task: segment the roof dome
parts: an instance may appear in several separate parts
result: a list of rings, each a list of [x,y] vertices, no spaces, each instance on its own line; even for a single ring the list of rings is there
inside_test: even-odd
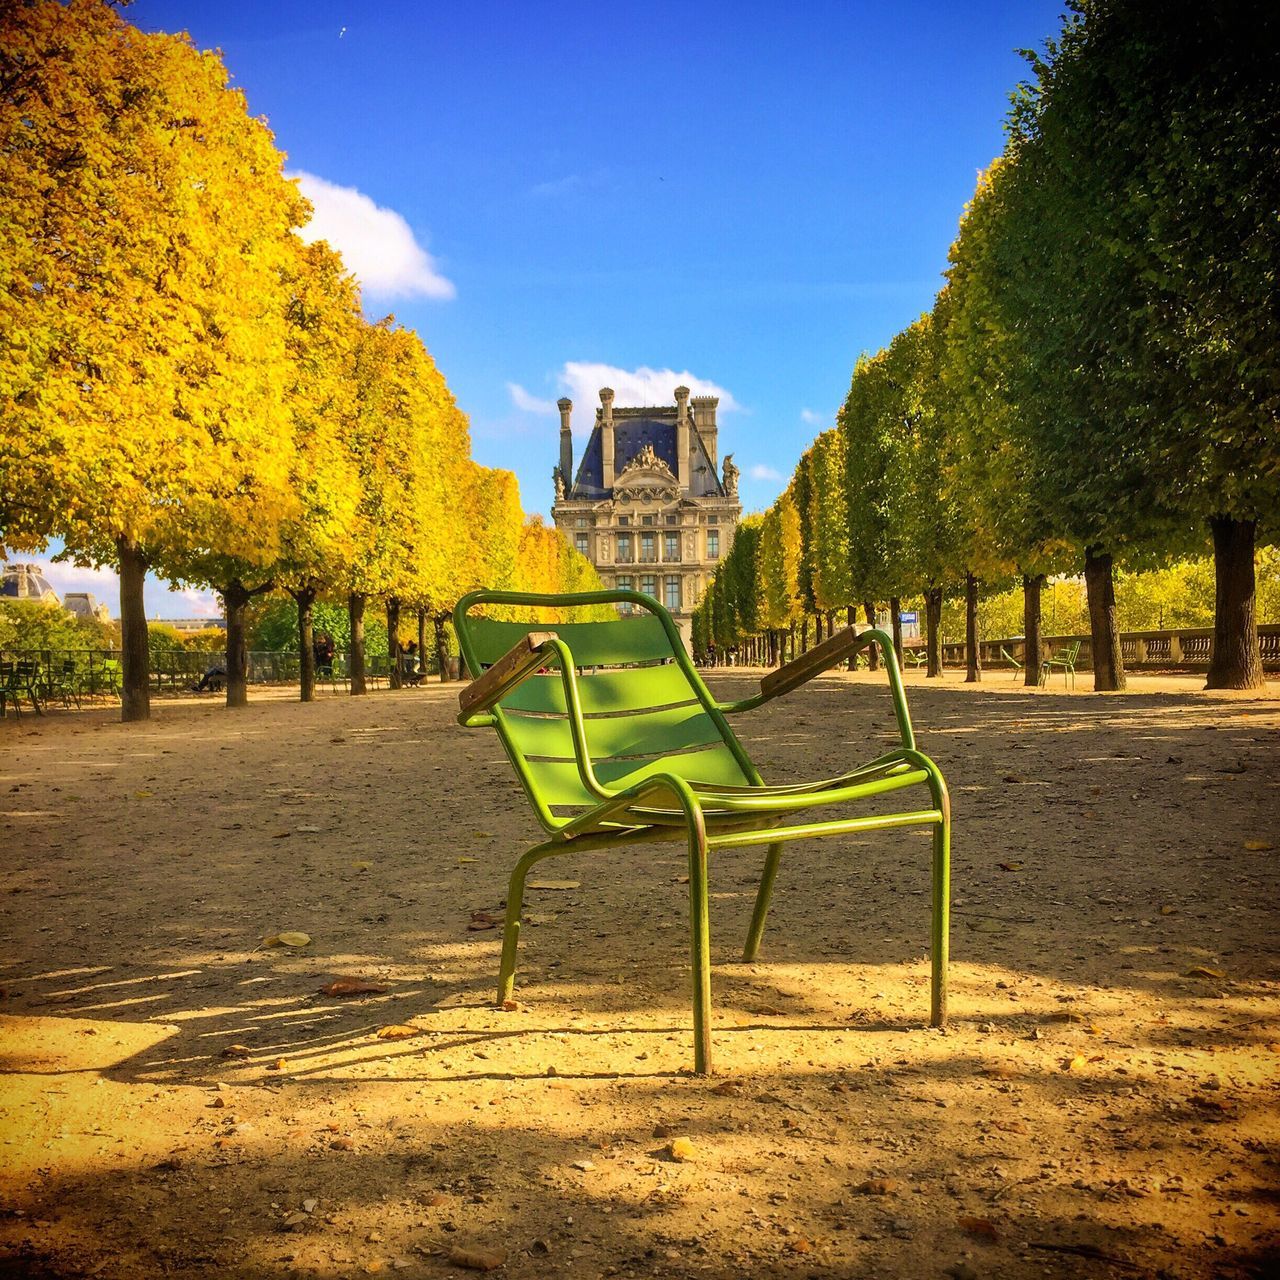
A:
[[[0,599],[20,599],[45,600],[54,604],[58,603],[58,596],[44,575],[41,566],[35,563],[23,564],[16,563],[3,565],[3,577],[0,581]]]

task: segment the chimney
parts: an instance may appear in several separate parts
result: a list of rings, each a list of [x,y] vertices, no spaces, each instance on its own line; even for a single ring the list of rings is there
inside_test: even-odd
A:
[[[572,487],[573,481],[572,465],[573,457],[570,418],[573,405],[569,398],[561,398],[557,403],[560,415],[560,457],[559,464],[566,492]]]
[[[605,387],[600,389],[599,394],[602,406],[601,431],[602,457],[602,486],[606,489],[612,489],[615,477],[613,407],[614,393],[613,389]]]
[[[713,474],[718,470],[718,450],[716,414],[719,401],[717,396],[694,396],[691,401],[694,411],[696,425],[706,450]]]
[[[676,431],[677,474],[681,495],[688,494],[690,487],[690,425],[688,413],[689,387],[679,385],[674,392],[677,408]]]

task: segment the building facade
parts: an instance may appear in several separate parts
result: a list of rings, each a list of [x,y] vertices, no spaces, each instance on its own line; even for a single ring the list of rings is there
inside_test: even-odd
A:
[[[560,461],[553,473],[556,496],[552,514],[557,528],[596,568],[605,586],[630,588],[653,596],[674,615],[688,645],[693,611],[718,564],[730,548],[741,512],[738,494],[738,470],[729,454],[718,464],[717,397],[694,396],[683,386],[674,389],[675,405],[639,408],[615,406],[613,389],[602,388],[594,425],[575,475],[571,427],[572,401],[560,399]]]

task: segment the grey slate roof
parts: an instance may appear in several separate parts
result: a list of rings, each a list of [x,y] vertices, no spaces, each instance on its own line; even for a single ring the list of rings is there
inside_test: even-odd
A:
[[[675,422],[644,418],[615,419],[614,430],[615,475],[620,473],[646,444],[652,445],[655,453],[674,473],[678,473]],[[603,487],[601,427],[598,423],[593,429],[582,457],[572,489],[568,496],[573,499],[604,499],[612,493]],[[724,493],[720,480],[710,462],[697,428],[690,424],[690,497],[723,497]]]

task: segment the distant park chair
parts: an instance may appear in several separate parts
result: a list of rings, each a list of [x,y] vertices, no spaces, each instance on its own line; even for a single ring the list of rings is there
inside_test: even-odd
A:
[[[121,661],[117,659],[104,659],[101,665],[101,681],[103,689],[108,693],[118,697],[122,696],[123,679]]]
[[[570,595],[548,595],[479,591],[462,598],[453,617],[467,669],[480,675],[460,692],[461,725],[495,727],[547,837],[519,858],[510,880],[497,997],[500,1005],[512,996],[526,876],[543,858],[657,841],[688,842],[695,1071],[710,1073],[710,957],[707,859],[710,850],[749,845],[769,846],[743,956],[750,962],[757,954],[784,841],[924,825],[932,828],[931,1023],[945,1022],[948,945],[950,812],[945,782],[934,763],[917,750],[891,640],[884,632],[846,629],[762,679],[758,694],[734,703],[718,704],[696,672],[669,613],[648,596],[623,589]],[[848,773],[814,783],[766,786],[726,719],[790,691],[872,644],[883,655],[900,744]],[[638,616],[603,622],[498,621],[480,615],[488,607],[563,610],[599,604],[628,605]],[[929,790],[928,806],[895,812],[818,819],[808,813],[921,784]]]
[[[1001,656],[1013,669],[1013,678],[1016,683],[1024,668],[1023,664],[1005,647],[1001,645],[1000,652]]]
[[[904,648],[904,660],[915,669],[928,664],[928,652],[926,646],[909,646]]]
[[[1078,640],[1072,644],[1058,650],[1048,658],[1044,659],[1041,665],[1039,683],[1040,687],[1046,687],[1053,670],[1058,667],[1064,671],[1064,686],[1075,689],[1075,664],[1082,644]]]

